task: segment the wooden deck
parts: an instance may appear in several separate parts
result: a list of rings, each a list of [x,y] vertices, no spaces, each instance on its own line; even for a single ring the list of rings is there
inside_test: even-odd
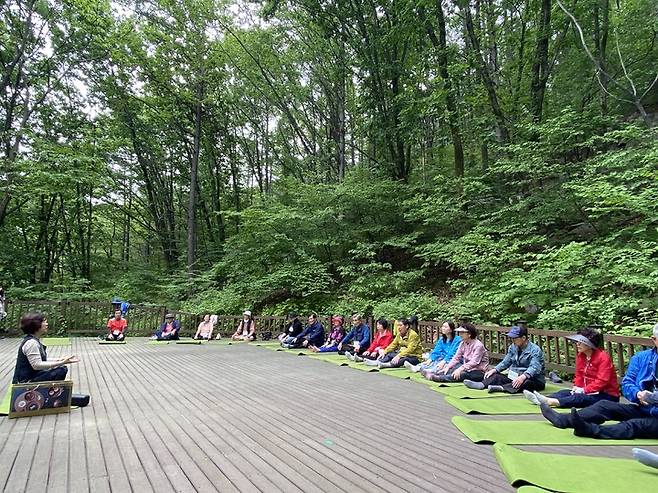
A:
[[[224,492],[451,492],[464,491],[495,492],[513,491],[494,460],[491,446],[474,445],[452,426],[450,418],[459,412],[444,402],[442,396],[423,385],[244,344],[231,346],[145,345],[146,339],[131,339],[127,345],[100,345],[93,339],[75,338],[72,347],[49,347],[50,357],[73,353],[83,360],[70,372],[76,391],[92,394],[91,406],[65,414],[19,419],[0,418],[0,487],[7,492],[171,492],[217,491]],[[13,372],[18,339],[0,340],[0,392],[5,392]],[[529,447],[525,449],[617,457],[630,457],[630,447]]]

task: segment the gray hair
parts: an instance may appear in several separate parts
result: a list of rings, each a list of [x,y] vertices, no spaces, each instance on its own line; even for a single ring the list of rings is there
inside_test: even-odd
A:
[[[658,322],[653,328],[653,336],[658,338]]]

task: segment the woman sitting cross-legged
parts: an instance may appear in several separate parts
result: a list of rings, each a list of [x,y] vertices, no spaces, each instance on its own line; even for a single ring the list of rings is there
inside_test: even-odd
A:
[[[367,364],[372,364],[376,365],[380,368],[394,368],[401,367],[407,360],[412,364],[418,364],[422,355],[423,347],[419,336],[417,332],[411,328],[411,320],[405,319],[397,322],[397,334],[391,343],[384,349],[379,349],[378,352],[380,356],[379,360],[363,360]]]
[[[610,356],[601,347],[603,340],[601,333],[591,328],[581,329],[576,335],[566,337],[575,342],[577,351],[576,362],[576,370],[573,388],[561,390],[548,396],[530,392],[524,391],[526,398],[537,405],[544,403],[552,407],[565,408],[583,408],[593,404],[598,401],[603,400],[618,402],[620,398],[620,392],[616,372]]]
[[[310,343],[308,347],[313,352],[338,352],[338,345],[345,335],[345,332],[343,328],[344,318],[340,315],[334,315],[331,320],[332,327],[323,346],[318,347]]]
[[[456,353],[461,341],[460,337],[455,334],[455,325],[453,321],[449,320],[443,323],[441,327],[441,332],[437,341],[432,351],[429,355],[428,359],[417,365],[413,365],[407,362],[403,365],[413,372],[417,372],[425,370],[429,370],[435,372],[442,369],[452,358]]]
[[[502,361],[492,369],[488,370],[484,375],[484,380],[481,382],[465,379],[464,383],[467,387],[481,390],[487,388],[488,392],[504,392],[513,394],[523,391],[539,391],[545,389],[544,364],[544,357],[541,348],[529,340],[526,327],[513,326],[506,335],[512,340],[506,355]],[[507,376],[500,373],[505,370],[509,370]]]
[[[72,356],[51,360],[47,358],[46,346],[41,343],[40,338],[47,333],[48,323],[45,315],[37,312],[26,313],[21,319],[20,326],[22,331],[26,334],[21,342],[18,352],[16,366],[12,381],[13,384],[61,380],[65,380],[68,370],[65,365],[79,362],[78,357]]]
[[[488,367],[489,358],[488,353],[482,342],[477,339],[478,332],[476,327],[470,323],[464,322],[455,330],[461,339],[461,343],[457,351],[451,360],[440,370],[435,373],[430,370],[424,370],[422,373],[424,377],[430,380],[438,382],[459,382],[467,379],[473,381],[482,381],[484,377],[484,370]]]
[[[361,355],[352,355],[346,352],[346,356],[350,359],[357,362],[362,362],[365,360],[377,360],[381,359],[380,350],[384,350],[393,342],[394,338],[393,332],[389,327],[389,322],[385,319],[379,319],[376,323],[376,331],[373,342],[368,347]]]
[[[211,318],[210,314],[205,314],[202,321],[199,324],[196,332],[193,339],[198,340],[211,340],[212,334],[214,328],[214,324]]]

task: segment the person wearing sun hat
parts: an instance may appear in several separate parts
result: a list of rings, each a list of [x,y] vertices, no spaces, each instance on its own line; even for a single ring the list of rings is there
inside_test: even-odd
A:
[[[179,340],[179,332],[181,327],[179,321],[175,319],[175,315],[171,313],[165,314],[165,320],[160,326],[152,338],[158,340]]]
[[[255,340],[256,334],[256,325],[253,319],[251,310],[245,310],[243,313],[243,318],[239,324],[235,332],[232,336],[232,340],[238,340],[251,341]]]
[[[490,392],[504,392],[514,394],[525,390],[536,391],[545,389],[544,364],[544,357],[541,348],[529,340],[527,328],[514,325],[506,335],[511,341],[505,358],[493,368],[485,372],[483,382],[464,380],[466,387],[482,390],[486,388]],[[509,370],[507,375],[500,374],[505,370]]]
[[[577,352],[576,361],[576,369],[573,388],[561,390],[548,396],[530,392],[523,392],[527,399],[537,405],[544,403],[551,407],[566,408],[583,408],[593,404],[600,400],[606,400],[618,402],[620,398],[620,392],[616,372],[610,356],[601,347],[603,340],[601,333],[589,326],[566,338],[575,342]]]

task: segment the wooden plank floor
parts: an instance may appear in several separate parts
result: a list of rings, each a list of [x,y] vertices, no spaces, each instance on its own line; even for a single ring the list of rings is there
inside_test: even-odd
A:
[[[12,420],[0,417],[0,487],[7,492],[35,491],[62,492],[192,492],[196,491],[245,492],[446,492],[465,491],[496,492],[512,491],[493,457],[492,447],[471,444],[449,421],[458,411],[444,402],[443,397],[426,386],[380,374],[374,374],[244,344],[231,346],[145,345],[146,339],[131,339],[127,345],[100,345],[90,338],[74,338],[72,347],[49,347],[51,358],[72,353],[81,356],[81,364],[71,366],[76,391],[92,394],[91,406],[66,414]],[[532,450],[629,458],[630,447],[525,447]],[[5,392],[13,372],[18,339],[0,340],[0,392]]]

